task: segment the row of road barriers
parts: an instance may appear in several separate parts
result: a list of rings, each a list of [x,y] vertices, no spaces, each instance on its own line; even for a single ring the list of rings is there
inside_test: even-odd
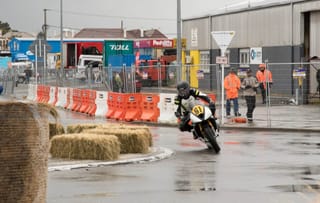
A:
[[[99,91],[88,89],[79,89],[75,88],[28,84],[28,94],[27,99],[32,101],[44,103],[60,108],[76,112],[87,114],[89,116],[102,117],[104,118],[128,122],[137,121],[149,122],[167,124],[176,124],[177,120],[174,113],[177,107],[174,103],[175,94],[165,93],[123,93]],[[215,98],[211,95],[212,98]]]

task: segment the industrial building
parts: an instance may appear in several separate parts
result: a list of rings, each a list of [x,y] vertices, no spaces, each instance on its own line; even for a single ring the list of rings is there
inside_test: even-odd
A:
[[[285,63],[296,63],[309,61],[310,58],[320,56],[320,1],[316,0],[302,1],[304,0],[286,0],[278,1],[270,0],[268,1],[249,1],[239,4],[223,8],[201,16],[182,20],[182,37],[187,39],[187,44],[185,52],[185,57],[194,64],[215,64],[217,56],[221,55],[219,47],[211,34],[212,31],[235,31],[235,35],[232,40],[226,52],[228,59],[229,65],[226,66],[226,74],[228,67],[235,66],[239,69],[249,67],[255,71],[258,67],[258,64],[266,62],[271,64],[269,69],[273,72],[274,84],[273,91],[282,94],[293,94],[295,89],[302,85],[292,75],[293,70],[299,66]],[[210,82],[218,79],[215,69],[203,66],[195,66],[195,71],[202,68],[205,76],[203,80],[196,80],[190,73],[190,79],[192,85],[197,87],[216,89],[216,82]],[[306,76],[302,82],[305,94],[310,94],[316,91],[316,72],[320,67],[316,65],[305,66]]]

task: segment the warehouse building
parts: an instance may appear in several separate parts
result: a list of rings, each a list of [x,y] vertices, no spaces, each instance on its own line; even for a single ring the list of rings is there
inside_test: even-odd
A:
[[[316,65],[308,65],[286,64],[289,63],[296,63],[308,61],[316,56],[320,56],[320,1],[316,0],[302,1],[304,0],[278,1],[268,0],[270,1],[249,1],[242,4],[233,5],[211,13],[206,15],[182,20],[182,37],[187,39],[187,44],[184,57],[190,62],[194,64],[203,64],[199,66],[194,66],[194,73],[200,70],[205,73],[203,79],[194,78],[190,73],[191,86],[214,90],[217,88],[217,83],[211,81],[216,81],[218,73],[212,66],[205,66],[205,64],[216,64],[216,56],[220,56],[220,49],[211,34],[212,31],[236,31],[226,53],[229,62],[226,66],[226,75],[229,67],[234,66],[240,70],[243,68],[250,68],[256,71],[259,63],[265,62],[270,63],[269,69],[273,72],[274,86],[273,91],[280,94],[294,94],[296,89],[302,86],[305,94],[310,94],[316,91],[317,84],[316,79],[316,72],[320,67]],[[306,76],[300,82],[293,76],[293,72],[297,69],[305,70]]]

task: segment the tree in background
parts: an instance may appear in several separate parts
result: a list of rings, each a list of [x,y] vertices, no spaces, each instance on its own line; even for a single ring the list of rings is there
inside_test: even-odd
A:
[[[12,31],[9,24],[6,22],[4,22],[0,21],[0,30],[2,30],[2,33],[3,35],[10,31]]]

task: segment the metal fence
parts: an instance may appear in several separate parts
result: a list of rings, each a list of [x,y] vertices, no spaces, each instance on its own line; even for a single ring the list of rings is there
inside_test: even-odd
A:
[[[117,73],[120,75],[122,82],[121,92],[130,93],[140,92],[145,93],[177,93],[175,88],[177,81],[177,65],[167,65],[162,68],[160,64],[158,67],[143,67],[138,70],[133,66],[89,68],[84,78],[77,78],[77,70],[73,69],[65,70],[64,74],[60,76],[56,73],[50,73],[44,79],[32,77],[30,83],[37,83],[54,86],[59,86],[61,76],[63,87],[82,88],[96,89],[102,91],[114,91],[114,74]],[[320,63],[315,62],[313,63],[267,63],[265,68],[272,72],[273,78],[273,82],[269,92],[266,93],[267,100],[266,104],[262,104],[262,96],[259,89],[256,96],[257,101],[254,116],[255,120],[260,122],[266,127],[271,127],[278,124],[276,114],[280,112],[286,112],[286,110],[296,106],[316,103],[320,103],[319,86],[320,81],[317,80],[316,74],[320,67]],[[222,69],[220,64],[197,64],[195,65],[184,65],[181,69],[181,79],[189,81],[191,85],[206,93],[212,93],[216,95],[217,114],[220,121],[227,121],[224,109],[225,101],[222,96],[222,80]],[[14,70],[1,72],[1,79],[4,89],[4,94],[9,94],[14,93],[14,88],[18,85],[16,82],[17,74]],[[227,75],[231,67],[236,68],[238,76],[241,80],[245,75],[245,71],[248,67],[234,63],[224,67],[224,77]],[[239,90],[239,100],[240,112],[244,117],[246,113],[246,105],[243,94],[243,90]],[[258,69],[258,65],[250,65],[254,75]],[[314,118],[315,123],[320,121]],[[290,116],[286,122],[290,122]],[[154,70],[151,73],[150,69]]]

